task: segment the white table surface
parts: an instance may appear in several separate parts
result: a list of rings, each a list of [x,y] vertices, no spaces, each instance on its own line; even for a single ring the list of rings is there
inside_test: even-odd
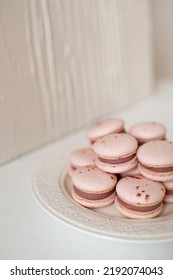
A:
[[[153,243],[146,244],[121,242],[113,240],[108,240],[98,237],[90,235],[86,232],[81,232],[68,226],[56,220],[45,212],[36,202],[31,191],[33,173],[42,160],[45,160],[51,153],[66,149],[71,151],[77,147],[86,145],[85,133],[86,127],[79,131],[28,154],[5,165],[0,167],[0,259],[173,259],[173,242]],[[159,86],[155,93],[151,96],[139,101],[132,105],[117,112],[113,115],[124,118],[127,130],[133,123],[148,120],[153,120],[163,122],[167,127],[168,131],[167,135],[170,140],[173,140],[173,85],[164,83]]]

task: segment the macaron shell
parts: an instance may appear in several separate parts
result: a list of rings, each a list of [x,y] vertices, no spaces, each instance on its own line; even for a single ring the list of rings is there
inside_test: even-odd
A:
[[[144,123],[139,123],[134,125],[129,129],[129,133],[135,137],[140,142],[145,142],[153,140],[160,140],[165,138],[166,134],[166,128],[163,124],[156,122],[142,122]]]
[[[72,190],[72,196],[74,200],[83,206],[89,208],[100,208],[108,206],[114,202],[115,196],[115,192],[106,198],[98,200],[88,200],[76,194],[74,190]]]
[[[123,133],[113,133],[115,134],[108,135],[99,139],[94,143],[94,147],[93,148],[96,155],[100,157],[106,158],[110,158],[110,159],[114,158],[125,157],[130,155],[136,152],[138,146],[138,142],[137,141],[133,136]]]
[[[168,190],[169,192],[169,190],[173,191],[173,179],[172,181],[168,181],[164,182],[164,185],[166,189],[166,191]],[[173,203],[173,194],[169,195],[171,194],[167,195],[167,192],[166,193],[166,194],[164,198],[164,201],[169,203]]]
[[[173,166],[173,142],[171,142],[164,140],[158,140],[154,141],[151,141],[147,143],[144,144],[138,148],[137,155],[139,162],[145,165],[152,167],[156,167]]]
[[[118,200],[117,199],[116,197],[115,199],[115,205],[116,207],[119,211],[121,213],[128,218],[137,219],[148,219],[156,217],[162,212],[163,207],[163,203],[156,209],[152,211],[144,212],[139,212],[129,209],[126,208],[119,204]]]
[[[166,181],[165,180],[164,185],[166,188],[166,189],[170,190],[169,189],[173,190],[173,180],[169,180],[171,181]]]
[[[165,195],[165,189],[164,185],[160,182],[156,182],[143,177],[144,176],[138,175],[136,176],[130,176],[120,179],[116,186],[116,191],[118,196],[124,201],[131,204],[136,205],[145,206],[154,205],[162,201]]]
[[[124,127],[124,122],[122,119],[118,118],[111,118],[109,119],[108,119],[97,122],[88,129],[87,134],[87,138],[94,141],[95,140],[99,138],[105,136],[103,135],[107,135],[111,133],[118,132],[122,131]]]
[[[155,182],[145,178],[140,175],[135,176],[131,176],[120,179],[116,187],[116,191],[117,195],[115,199],[115,204],[118,210],[125,216],[129,218],[138,218],[143,219],[152,218],[158,216],[161,212],[163,208],[163,199],[165,195],[165,188],[163,184],[159,182]],[[156,209],[152,210],[150,208],[156,205],[160,205]],[[142,210],[144,208],[149,206],[150,210],[146,211]],[[132,207],[138,207],[138,211],[130,208]],[[119,198],[124,203],[120,204]],[[126,202],[130,207],[125,207]]]
[[[116,174],[126,172],[136,167],[137,163],[137,159],[135,155],[135,157],[129,161],[125,163],[119,164],[107,164],[100,161],[99,158],[96,157],[96,161],[95,162],[97,167],[102,170],[109,173]]]
[[[78,149],[72,152],[70,156],[70,162],[72,166],[77,168],[80,167],[91,166],[95,166],[95,155],[92,149],[90,148],[80,148],[82,149]]]
[[[138,168],[141,174],[145,177],[151,180],[159,181],[163,182],[171,180],[173,180],[173,171],[171,172],[155,172],[146,168],[139,163],[138,164]]]
[[[84,191],[90,193],[103,193],[108,191],[114,188],[117,182],[117,178],[116,176],[112,174],[108,174],[105,172],[101,170],[96,167],[89,168],[87,167],[82,167],[84,168],[79,168],[74,171],[72,175],[72,179],[73,185],[79,189],[79,190]]]
[[[171,203],[173,203],[173,196],[167,195],[165,195],[164,200],[164,202]]]
[[[127,176],[131,176],[140,175],[140,172],[137,166],[135,166],[135,167],[127,171],[120,174],[120,176],[124,177]]]

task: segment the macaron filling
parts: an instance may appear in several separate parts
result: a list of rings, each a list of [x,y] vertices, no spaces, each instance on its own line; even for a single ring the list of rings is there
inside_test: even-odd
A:
[[[115,189],[114,187],[112,190],[111,190],[107,192],[101,193],[88,193],[80,190],[74,186],[73,185],[74,192],[81,197],[85,199],[92,200],[98,200],[107,198],[109,196],[114,193]]]
[[[101,162],[111,164],[122,164],[127,162],[133,159],[136,155],[136,153],[133,154],[129,156],[116,159],[110,159],[99,157],[98,158]]]
[[[148,212],[153,211],[160,207],[162,204],[162,202],[160,202],[154,205],[149,205],[145,206],[143,205],[141,206],[137,205],[139,206],[131,204],[124,201],[117,195],[117,200],[119,204],[127,209],[139,212]]]
[[[170,190],[166,189],[166,195],[171,196],[173,195],[173,190]]]
[[[143,168],[156,172],[160,173],[158,172],[162,173],[163,172],[172,172],[173,170],[173,166],[168,166],[170,167],[166,166],[168,167],[153,167],[147,166],[141,163],[140,164]]]

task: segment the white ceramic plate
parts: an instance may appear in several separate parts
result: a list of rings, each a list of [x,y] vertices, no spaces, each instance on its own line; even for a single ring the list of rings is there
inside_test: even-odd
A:
[[[65,166],[67,166],[67,157],[65,156],[60,158],[55,154],[43,162],[35,172],[33,176],[33,192],[37,201],[42,208],[59,220],[79,230],[85,231],[87,233],[96,235],[100,237],[129,242],[161,242],[173,240],[173,204],[165,203],[162,214],[157,218],[145,220],[134,220],[123,217],[116,209],[115,204],[101,209],[93,210],[88,209],[81,206],[74,201],[71,196],[71,191],[72,187],[71,180],[66,170]]]

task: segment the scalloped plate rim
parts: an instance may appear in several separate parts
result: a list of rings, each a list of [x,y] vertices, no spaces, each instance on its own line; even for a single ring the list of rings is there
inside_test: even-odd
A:
[[[59,212],[55,211],[55,209],[46,203],[42,196],[38,193],[39,188],[36,180],[40,171],[45,171],[49,162],[54,163],[56,158],[54,154],[46,160],[42,161],[33,174],[32,183],[32,193],[36,201],[41,208],[47,213],[57,220],[70,227],[81,232],[105,239],[124,242],[133,243],[148,243],[169,242],[173,240],[173,234],[165,234],[167,233],[162,234],[146,236],[139,236],[134,234],[134,236],[125,234],[120,234],[113,232],[108,233],[102,230],[98,229],[93,229],[92,227],[86,226],[69,218],[65,215],[64,215]],[[58,188],[61,188],[60,184],[63,184],[64,177],[66,173],[66,157],[65,155],[64,160],[63,169],[62,166],[57,171],[57,175],[59,183]],[[70,200],[66,195],[65,197],[65,192],[61,192],[64,194],[64,199]],[[94,215],[103,216],[99,213],[94,212]],[[132,220],[126,219],[128,223]],[[88,209],[84,210],[92,211]],[[143,222],[144,224],[146,220],[144,220]],[[74,202],[75,207],[76,202]],[[140,224],[142,221],[140,219]],[[61,160],[62,162],[62,157]]]

